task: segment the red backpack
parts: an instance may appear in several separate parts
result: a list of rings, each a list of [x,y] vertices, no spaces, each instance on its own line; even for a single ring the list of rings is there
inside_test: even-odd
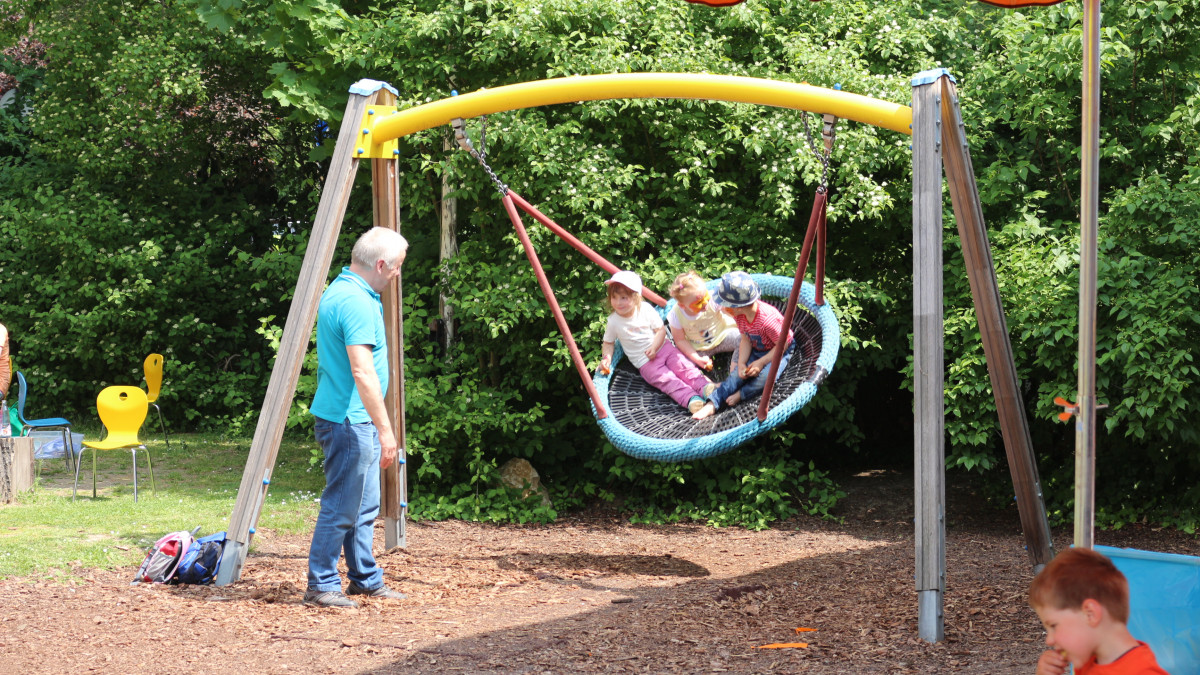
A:
[[[163,536],[149,549],[143,562],[139,568],[133,583],[147,582],[152,583],[167,583],[172,580],[179,566],[181,559],[191,546],[194,540],[193,532],[185,531],[176,531]]]

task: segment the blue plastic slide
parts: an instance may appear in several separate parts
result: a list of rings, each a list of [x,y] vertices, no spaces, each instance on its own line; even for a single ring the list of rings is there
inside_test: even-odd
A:
[[[1130,617],[1128,625],[1133,636],[1147,643],[1153,650],[1160,666],[1171,673],[1200,673],[1200,557],[1100,546],[1094,546],[1096,551],[1108,557],[1128,579],[1130,591]]]

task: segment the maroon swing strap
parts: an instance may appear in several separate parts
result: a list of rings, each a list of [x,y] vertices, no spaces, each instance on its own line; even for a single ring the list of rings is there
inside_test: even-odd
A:
[[[534,271],[544,296],[551,309],[557,325],[566,343],[573,362],[582,382],[596,409],[598,419],[607,418],[607,412],[594,385],[568,324],[558,303],[555,295],[514,203],[513,193],[510,191],[503,196],[503,203]]]
[[[518,212],[517,207],[533,217],[570,245],[610,274],[619,271],[617,267],[558,225],[513,191],[498,178],[486,161],[486,152],[474,148],[465,130],[465,123],[460,117],[451,122],[455,137],[460,147],[469,153],[484,168],[495,184],[502,197],[505,209],[511,220],[537,278],[540,287],[566,343],[575,368],[596,410],[598,419],[606,419],[607,413],[563,313]],[[644,287],[641,295],[661,307],[667,305],[664,299]],[[481,130],[481,148],[484,141]]]
[[[517,206],[531,216],[603,269],[611,273],[619,271],[617,267],[571,234],[510,189],[503,191],[503,202],[537,278],[540,287],[566,343],[573,362],[582,382],[596,409],[598,418],[603,419],[607,417],[607,413],[576,343],[535,249],[518,212]],[[666,300],[644,287],[642,293],[646,299],[660,306],[666,306]]]
[[[515,204],[597,265],[611,274],[615,274],[620,269],[615,265],[607,260],[545,215],[509,188],[506,194],[511,197]],[[661,307],[665,307],[667,303],[665,299],[647,288],[643,287],[642,295],[648,300]]]
[[[825,237],[825,221],[827,198],[827,189],[823,186],[818,186],[801,253],[784,312],[779,344],[784,345],[775,352],[769,367],[767,380],[764,386],[757,412],[757,418],[760,423],[765,422],[768,413],[770,397],[773,390],[775,375],[780,366],[786,344],[787,331],[790,331],[813,243],[815,238],[817,242],[816,279],[816,304],[823,304],[823,285]]]

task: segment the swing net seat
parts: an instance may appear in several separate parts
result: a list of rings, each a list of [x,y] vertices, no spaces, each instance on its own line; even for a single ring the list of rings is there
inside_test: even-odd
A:
[[[608,416],[596,421],[617,450],[639,459],[668,462],[690,461],[722,454],[779,425],[809,402],[836,361],[840,344],[840,327],[830,304],[816,305],[814,286],[806,281],[801,288],[792,325],[796,346],[789,363],[775,382],[766,419],[762,423],[757,419],[758,396],[731,407],[725,407],[706,419],[694,420],[688,410],[645,381],[625,356],[617,343],[610,375],[595,373],[593,382],[608,410]],[[782,311],[793,284],[793,278],[752,273],[764,300]],[[714,355],[714,367],[708,376],[719,384],[729,373],[732,353]],[[671,299],[665,307],[658,310],[664,317],[677,303]],[[715,292],[719,279],[707,283],[709,290]]]
[[[809,132],[807,117],[803,117],[810,150],[821,162],[823,168],[794,278],[763,274],[750,275],[760,288],[761,299],[778,308],[785,317],[794,309],[791,326],[797,344],[786,368],[766,389],[771,397],[760,420],[761,395],[725,408],[704,420],[694,420],[688,410],[648,384],[624,357],[620,344],[615,345],[610,374],[590,374],[518,211],[524,211],[610,274],[619,269],[510,189],[487,164],[485,150],[473,147],[461,117],[451,122],[458,145],[478,161],[495,184],[582,381],[591,399],[591,410],[604,434],[617,449],[637,459],[667,462],[691,461],[722,454],[777,426],[809,402],[834,365],[840,344],[840,329],[834,312],[823,297],[827,175],[836,117],[825,114],[825,153],[819,152]],[[729,373],[731,354],[715,355],[710,380],[720,383]],[[677,301],[666,301],[645,288],[642,296],[659,306],[657,310],[664,319]],[[816,245],[816,286],[802,281],[814,241]],[[717,291],[718,279],[707,283],[709,291]],[[794,284],[800,285],[791,308]],[[480,146],[484,144],[484,130],[480,131]]]

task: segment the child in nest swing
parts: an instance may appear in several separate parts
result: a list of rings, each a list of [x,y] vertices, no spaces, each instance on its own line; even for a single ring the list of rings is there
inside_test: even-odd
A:
[[[620,342],[626,356],[647,382],[693,413],[703,407],[705,394],[716,386],[701,372],[699,368],[666,339],[666,329],[661,318],[653,307],[641,298],[642,284],[639,276],[631,271],[619,271],[606,281],[608,302],[612,310],[608,317],[602,345],[601,373],[610,373],[616,343]]]
[[[711,301],[712,297],[698,273],[692,270],[679,275],[670,287],[670,294],[678,303],[666,317],[675,346],[687,358],[703,370],[710,371],[713,367],[712,354],[736,351],[741,340],[734,318],[719,310]]]
[[[734,406],[742,401],[761,394],[766,385],[769,367],[777,349],[785,349],[775,380],[786,367],[794,351],[795,342],[793,333],[789,326],[784,341],[780,339],[783,327],[783,315],[773,306],[760,300],[760,289],[747,272],[735,271],[722,276],[716,295],[712,300],[722,311],[732,316],[741,335],[736,361],[731,367],[729,376],[714,390],[706,393],[707,402],[698,410],[693,412],[693,419],[705,419],[725,406]]]

